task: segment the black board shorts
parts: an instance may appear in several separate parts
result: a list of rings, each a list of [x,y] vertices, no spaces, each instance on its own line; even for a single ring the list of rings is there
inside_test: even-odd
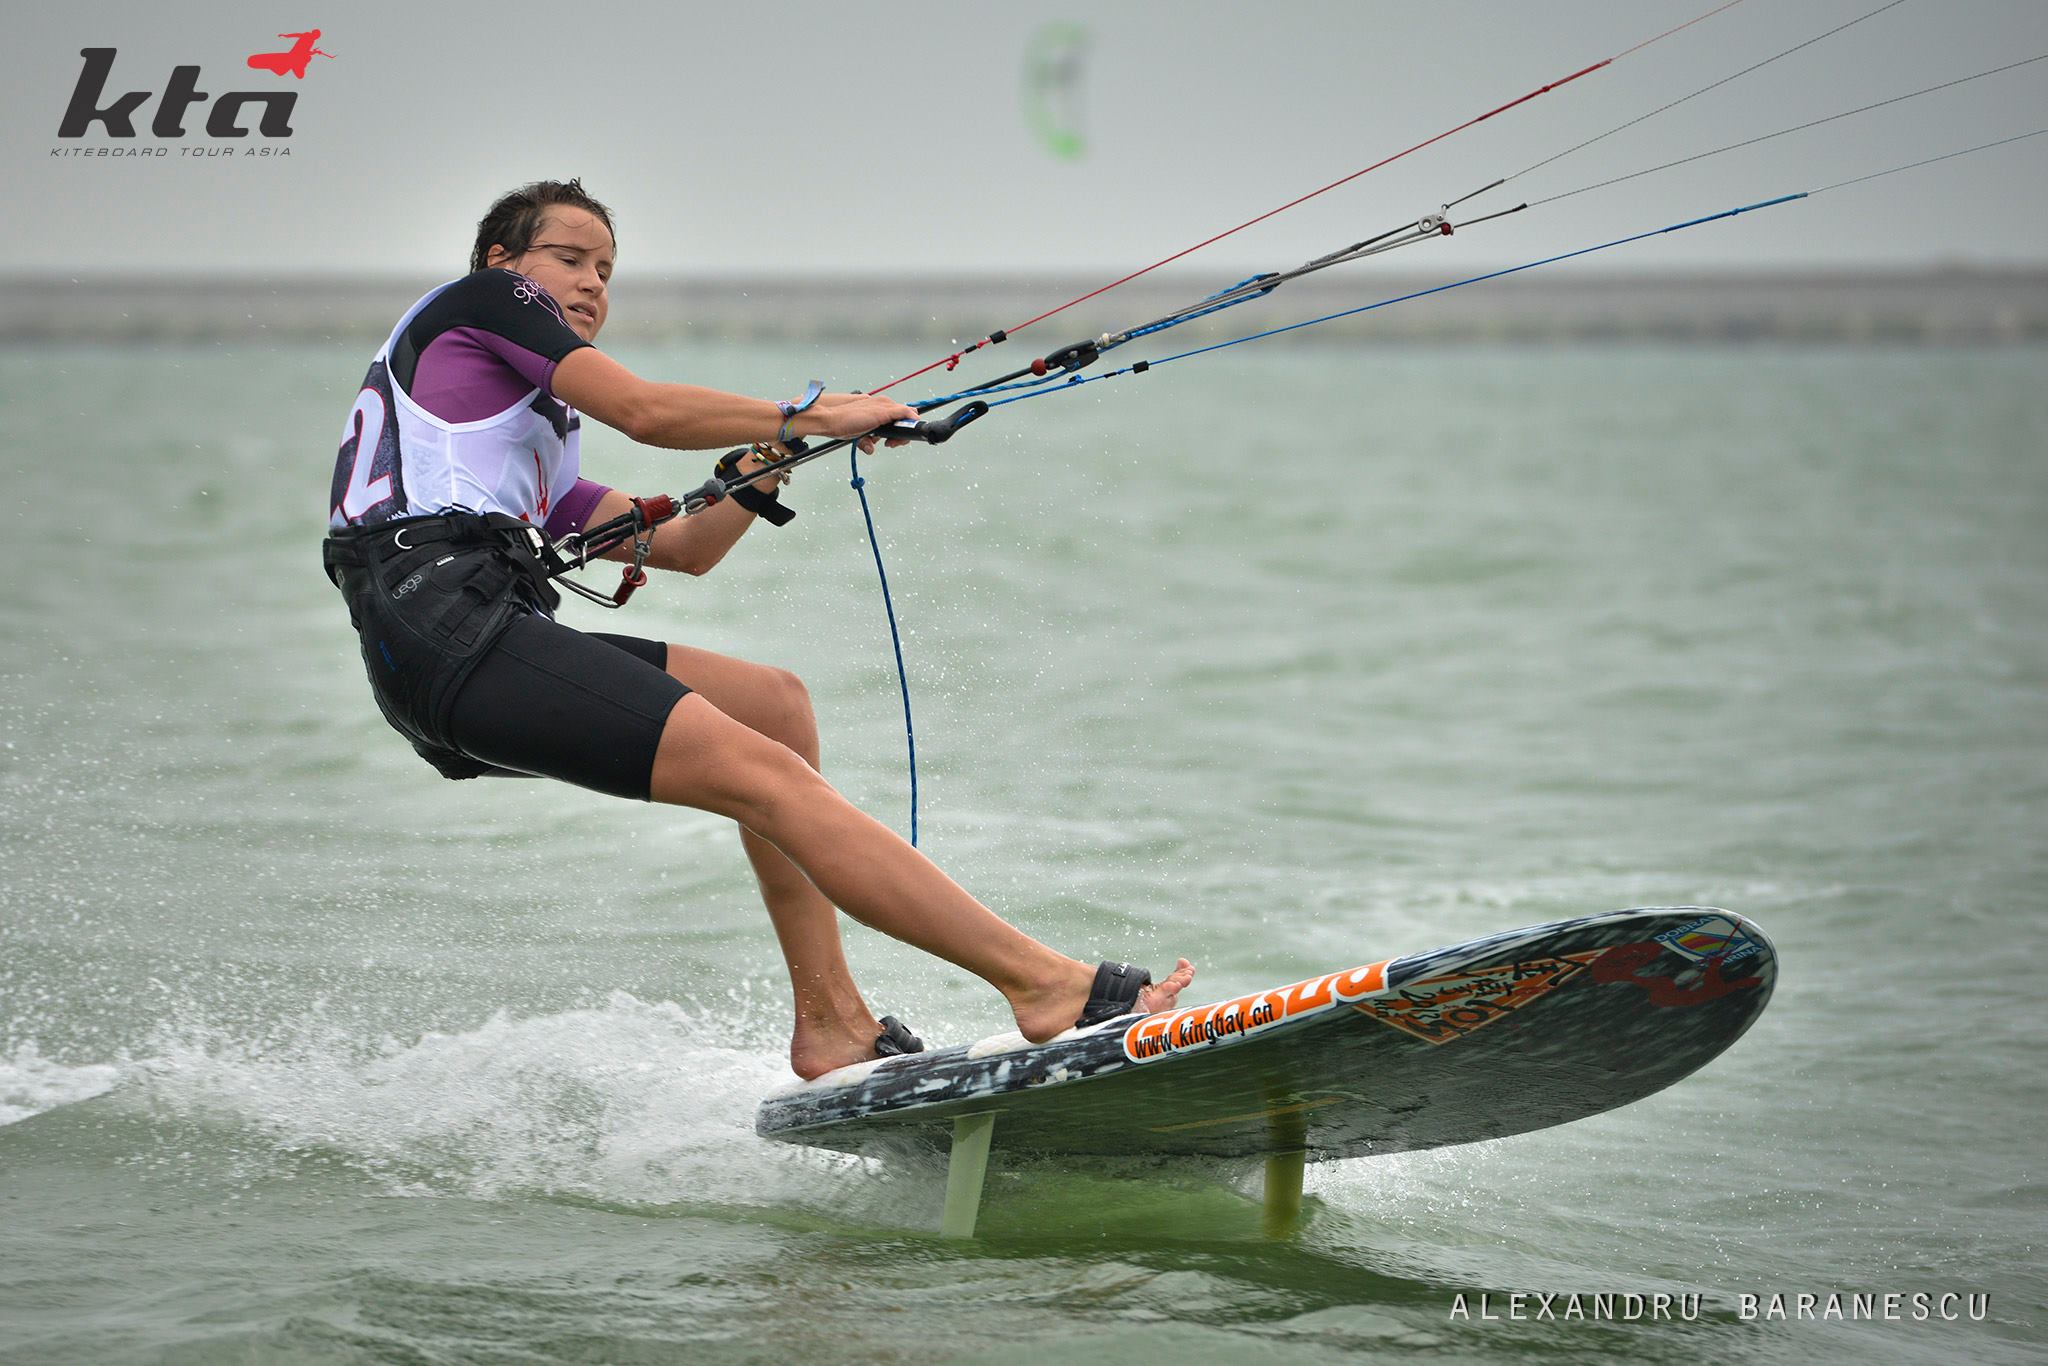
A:
[[[665,671],[667,644],[623,635],[581,632],[536,614],[516,618],[477,664],[453,699],[446,727],[451,747],[463,756],[494,769],[555,778],[612,795],[648,801],[655,754],[670,711],[690,690]]]
[[[665,672],[666,644],[632,637],[575,631],[545,615],[560,602],[526,548],[526,528],[509,517],[448,514],[331,533],[322,560],[348,603],[373,694],[386,720],[442,775],[455,780],[505,773],[555,778],[612,795],[648,800],[655,756],[668,715],[689,689]]]

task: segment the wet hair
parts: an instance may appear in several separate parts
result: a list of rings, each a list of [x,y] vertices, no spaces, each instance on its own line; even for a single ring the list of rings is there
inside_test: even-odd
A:
[[[584,190],[578,177],[567,181],[535,181],[499,197],[479,223],[471,260],[471,272],[485,268],[491,246],[503,246],[515,260],[532,247],[549,207],[568,206],[584,209],[600,220],[617,241],[609,210]]]

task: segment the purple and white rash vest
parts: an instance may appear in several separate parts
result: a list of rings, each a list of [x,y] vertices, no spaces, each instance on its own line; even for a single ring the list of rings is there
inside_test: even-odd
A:
[[[457,510],[504,513],[543,527],[551,538],[582,527],[607,487],[580,478],[580,415],[550,392],[553,369],[572,351],[590,344],[570,330],[556,301],[537,282],[511,271],[491,267],[437,287],[409,308],[373,361],[346,422],[331,485],[330,528],[357,526]]]

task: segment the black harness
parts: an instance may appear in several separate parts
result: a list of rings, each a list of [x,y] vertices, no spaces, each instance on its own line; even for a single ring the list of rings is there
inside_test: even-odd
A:
[[[332,531],[323,544],[323,566],[347,602],[373,692],[384,715],[432,763],[449,777],[473,777],[490,770],[456,751],[447,732],[449,710],[460,688],[482,657],[517,618],[537,611],[551,614],[561,603],[542,557],[549,551],[538,529],[507,515],[457,512]]]

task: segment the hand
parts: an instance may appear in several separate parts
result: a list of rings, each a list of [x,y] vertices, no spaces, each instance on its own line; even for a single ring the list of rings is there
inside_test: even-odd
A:
[[[796,419],[797,434],[835,438],[860,436],[892,422],[918,419],[918,412],[904,404],[876,396],[852,393],[824,393],[812,407]],[[860,443],[862,451],[873,451],[873,441],[864,441]],[[906,443],[891,440],[890,446]]]
[[[738,469],[741,476],[787,457],[791,452],[778,442],[762,442],[754,444],[751,452],[739,461]],[[764,494],[774,494],[779,486],[788,484],[791,479],[790,471],[782,471],[753,481],[751,487]]]

